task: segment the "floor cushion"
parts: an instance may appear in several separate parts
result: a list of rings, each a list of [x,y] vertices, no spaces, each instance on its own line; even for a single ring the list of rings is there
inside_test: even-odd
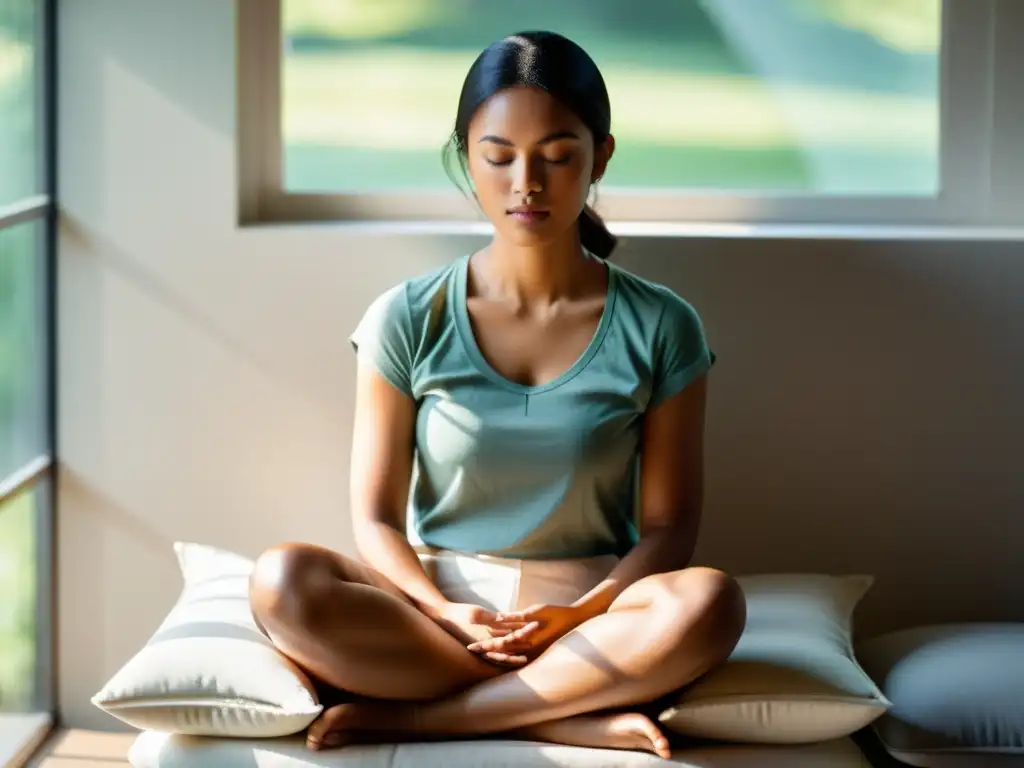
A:
[[[248,581],[254,563],[246,557],[208,545],[178,541],[175,546],[183,580],[182,592],[156,631],[92,698],[93,705],[137,729],[200,736],[247,738],[277,738],[302,732],[322,710],[310,680],[293,664],[278,653],[254,623],[248,601]],[[882,713],[888,703],[853,658],[849,643],[854,609],[872,582],[871,576],[835,576],[816,574],[770,574],[740,577],[748,607],[747,628],[728,663],[669,701],[660,717],[662,728],[689,737],[752,743],[809,743],[847,736]]]
[[[302,732],[322,710],[312,683],[298,667],[281,655],[257,628],[249,605],[248,584],[254,561],[229,551],[197,543],[179,542],[174,546],[183,582],[181,592],[161,624],[138,652],[127,661],[91,699],[94,706],[136,728],[201,735],[270,738]]]
[[[528,742],[486,741],[351,747],[314,753],[308,750],[299,737],[251,740],[169,735],[151,731],[141,733],[130,749],[129,762],[136,768],[312,768],[526,768],[545,766],[556,768],[871,768],[869,763],[855,744],[848,739],[796,746],[715,745],[679,750],[669,762],[647,753],[569,747]]]
[[[936,625],[905,629],[872,638],[858,645],[858,658],[893,704],[889,712],[873,724],[873,730],[891,756],[907,764],[924,768],[1002,768],[1014,765],[1024,766],[1024,623],[977,623]]]
[[[860,666],[853,652],[853,614],[873,582],[871,575],[765,574],[738,577],[747,602],[747,621],[742,637],[727,662],[686,688],[659,716],[662,728],[691,737],[758,744],[789,744],[810,743],[849,736],[881,716],[891,704]]]

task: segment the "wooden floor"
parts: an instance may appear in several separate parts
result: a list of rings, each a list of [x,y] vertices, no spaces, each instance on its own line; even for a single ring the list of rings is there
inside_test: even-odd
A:
[[[33,754],[51,730],[51,716],[46,713],[20,713],[0,712],[0,768],[12,765],[21,765],[27,757]]]
[[[34,768],[117,768],[128,765],[127,752],[137,735],[133,733],[106,733],[82,730],[68,730],[57,732],[50,737],[43,749],[28,765]]]

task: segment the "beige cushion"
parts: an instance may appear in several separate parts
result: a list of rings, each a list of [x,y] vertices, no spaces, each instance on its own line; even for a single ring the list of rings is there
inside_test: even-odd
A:
[[[531,768],[538,766],[573,768],[661,768],[670,766],[688,768],[870,768],[870,764],[852,741],[845,739],[803,746],[761,746],[737,745],[704,747],[678,751],[669,762],[646,753],[592,749],[525,742],[495,741],[367,746],[357,746],[313,753],[297,738],[265,740],[204,739],[148,732],[140,735],[129,751],[129,762],[136,768],[341,768]]]
[[[929,768],[980,768],[1015,765],[1024,766],[1024,623],[978,623],[926,626],[893,632],[865,641],[857,649],[865,668],[895,705],[888,713],[873,724],[873,730],[889,753],[907,764]]]
[[[811,574],[739,576],[747,602],[747,626],[729,661],[685,690],[659,717],[664,727],[686,735],[740,742],[797,744],[844,737],[864,727],[884,713],[891,704],[856,661],[852,648],[852,614],[874,579],[866,575],[836,576]]]
[[[92,699],[92,703],[109,714],[137,728],[201,735],[272,737],[295,734],[305,729],[322,710],[310,680],[293,664],[278,653],[255,625],[248,602],[248,581],[254,562],[238,555],[200,544],[176,543],[175,548],[185,584],[175,605],[145,646],[119,670]]]

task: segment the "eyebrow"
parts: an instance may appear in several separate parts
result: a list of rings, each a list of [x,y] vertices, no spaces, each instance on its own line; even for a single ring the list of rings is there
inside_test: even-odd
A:
[[[560,131],[551,134],[541,139],[537,144],[544,144],[560,140],[570,139],[579,140],[579,136],[571,131]],[[501,137],[493,135],[484,135],[479,141],[479,143],[488,142],[504,146],[513,147],[513,142]]]

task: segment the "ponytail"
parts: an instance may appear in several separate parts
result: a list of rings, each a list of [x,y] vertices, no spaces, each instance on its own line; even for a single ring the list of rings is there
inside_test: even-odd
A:
[[[603,220],[590,205],[586,205],[580,215],[578,221],[581,244],[587,251],[600,258],[606,260],[610,259],[611,255],[618,243],[618,238],[609,231]]]

